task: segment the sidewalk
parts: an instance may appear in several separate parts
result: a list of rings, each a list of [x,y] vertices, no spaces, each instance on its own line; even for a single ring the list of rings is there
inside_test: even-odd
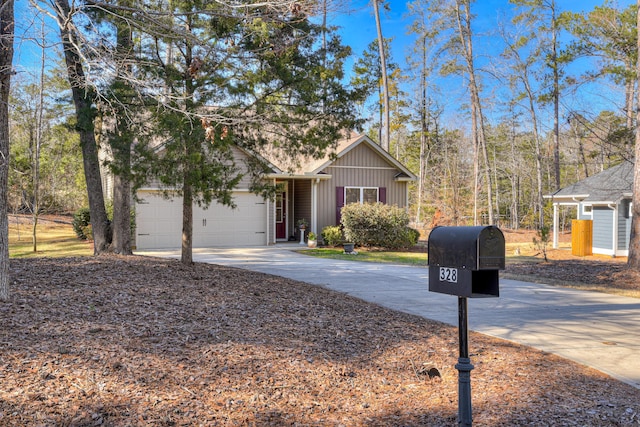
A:
[[[504,279],[500,281],[500,298],[469,299],[469,328],[474,331],[509,340],[556,354],[594,368],[640,389],[640,300],[598,293]],[[322,259],[303,255],[293,251],[294,245],[269,247],[194,249],[193,254],[194,261],[231,266],[280,276],[315,284],[393,309],[458,326],[457,297],[428,292],[428,268]],[[136,252],[142,255],[179,258],[179,251]],[[471,341],[470,353],[474,352]]]

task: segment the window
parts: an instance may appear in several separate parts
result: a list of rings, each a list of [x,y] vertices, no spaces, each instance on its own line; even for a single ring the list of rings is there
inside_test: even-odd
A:
[[[379,189],[376,187],[345,187],[345,204],[356,203],[377,203],[379,200]]]
[[[582,214],[586,216],[591,216],[592,214],[592,205],[588,205],[584,204],[582,206]]]

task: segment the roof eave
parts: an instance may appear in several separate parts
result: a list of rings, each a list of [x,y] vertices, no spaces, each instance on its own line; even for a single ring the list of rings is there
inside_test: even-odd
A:
[[[312,174],[306,173],[302,174],[296,173],[274,173],[266,175],[268,178],[275,179],[313,179],[328,180],[332,178],[332,175],[328,174]]]
[[[553,201],[562,199],[563,200],[578,202],[579,202],[588,197],[590,195],[586,194],[578,194],[560,195],[553,193],[555,194],[545,195],[542,197],[546,199],[550,199]]]

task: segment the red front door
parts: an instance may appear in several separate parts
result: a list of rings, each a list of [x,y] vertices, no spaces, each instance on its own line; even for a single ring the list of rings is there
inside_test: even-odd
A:
[[[287,193],[283,191],[277,194],[276,199],[276,239],[287,239],[286,214],[286,210],[287,202],[286,197]]]

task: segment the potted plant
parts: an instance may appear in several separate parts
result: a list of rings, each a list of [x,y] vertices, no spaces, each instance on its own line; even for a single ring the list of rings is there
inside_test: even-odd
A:
[[[353,249],[355,248],[355,244],[351,242],[345,242],[343,243],[344,253],[347,254],[356,254],[355,250]]]
[[[307,244],[309,248],[313,248],[317,247],[317,237],[316,233],[312,232],[309,232],[308,235],[308,240]]]

